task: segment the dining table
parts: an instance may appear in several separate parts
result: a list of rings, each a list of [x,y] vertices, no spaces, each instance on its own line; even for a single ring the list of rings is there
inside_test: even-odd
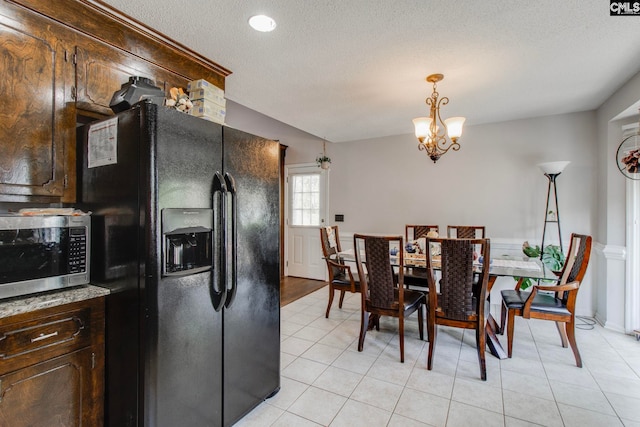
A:
[[[512,277],[519,282],[513,282],[519,284],[521,279],[530,279],[534,281],[540,280],[550,282],[556,282],[560,279],[557,274],[543,264],[540,259],[523,256],[502,255],[491,257],[487,291],[487,299],[490,303],[491,291],[498,277]],[[428,272],[426,266],[426,255],[418,253],[403,253],[404,265],[404,278],[411,278],[412,286],[428,288],[427,278]],[[489,309],[485,327],[487,338],[487,344],[492,354],[499,359],[507,359],[507,353],[502,346],[497,336],[500,331],[500,327]],[[350,249],[335,254],[334,256],[345,262],[355,262],[355,252]],[[398,266],[399,257],[393,251],[389,258],[393,266]],[[474,271],[481,272],[480,260],[474,260]],[[441,269],[436,258],[433,263],[434,271]]]

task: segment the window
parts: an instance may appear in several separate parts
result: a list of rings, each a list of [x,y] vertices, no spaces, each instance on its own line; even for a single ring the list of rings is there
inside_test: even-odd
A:
[[[311,173],[307,174],[297,174],[291,176],[291,226],[321,226],[321,214],[320,216],[321,204],[320,198],[321,194],[320,187],[321,175],[318,173]]]

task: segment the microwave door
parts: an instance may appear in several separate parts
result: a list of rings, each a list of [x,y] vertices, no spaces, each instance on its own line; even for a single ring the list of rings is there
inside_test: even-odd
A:
[[[53,217],[49,216],[29,217],[11,216],[13,217],[0,217],[0,287],[0,298],[5,298],[52,290],[70,286],[82,285],[89,282],[90,216],[76,218],[60,216]]]

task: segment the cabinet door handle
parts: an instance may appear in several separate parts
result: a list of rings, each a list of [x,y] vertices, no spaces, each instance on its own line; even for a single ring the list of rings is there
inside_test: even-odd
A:
[[[48,334],[41,333],[38,337],[32,338],[31,339],[31,343],[32,343],[54,337],[58,335],[58,331],[55,331],[55,332]]]

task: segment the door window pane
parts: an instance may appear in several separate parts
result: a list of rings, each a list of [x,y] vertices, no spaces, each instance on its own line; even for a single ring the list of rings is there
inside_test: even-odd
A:
[[[313,174],[298,174],[290,176],[292,180],[291,189],[292,210],[291,221],[293,226],[320,226],[320,174],[315,173]]]

